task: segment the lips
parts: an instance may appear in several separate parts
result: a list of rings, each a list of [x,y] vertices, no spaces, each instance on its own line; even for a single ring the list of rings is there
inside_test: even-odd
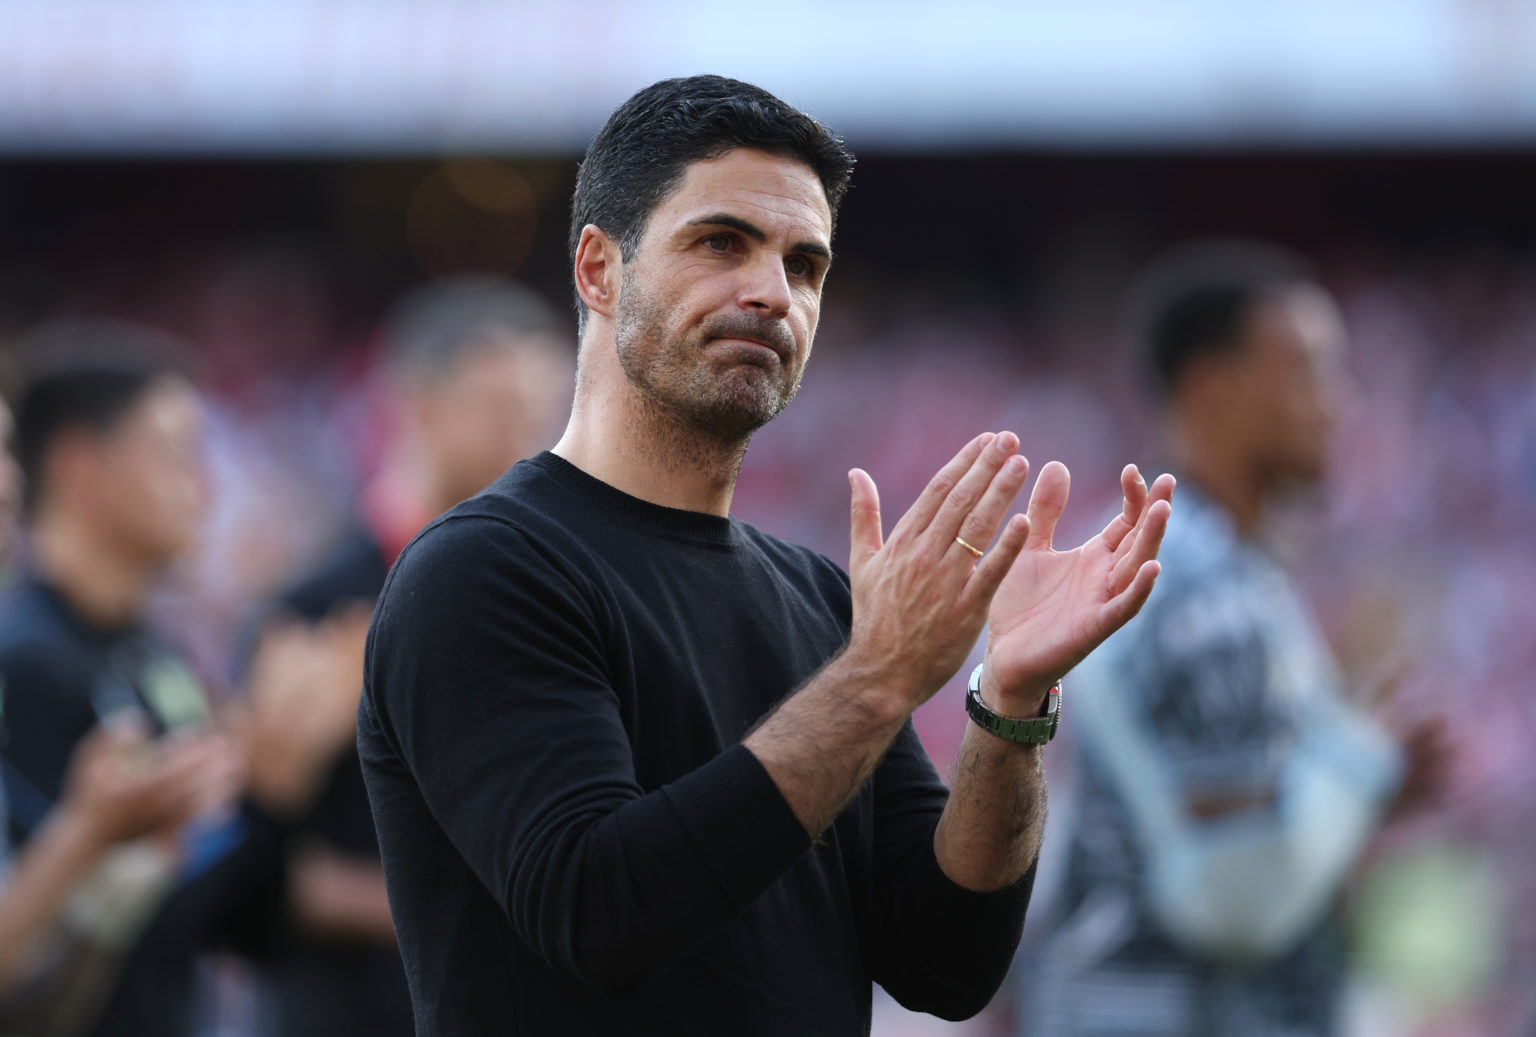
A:
[[[717,333],[710,337],[709,344],[733,347],[745,353],[749,351],[767,350],[773,353],[781,363],[788,363],[795,354],[795,348],[792,342],[779,341],[774,337],[751,334],[729,332]]]
[[[753,338],[738,336],[722,336],[714,339],[714,342],[729,344],[737,344],[769,350],[782,358],[783,353],[780,348],[770,343]]]

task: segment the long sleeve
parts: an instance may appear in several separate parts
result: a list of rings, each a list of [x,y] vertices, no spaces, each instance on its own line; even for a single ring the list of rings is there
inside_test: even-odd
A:
[[[944,874],[935,856],[934,833],[948,795],[909,722],[874,776],[875,813],[874,906],[869,943],[876,980],[904,1007],[953,1020],[968,1018],[984,1008],[1004,980],[1019,940],[1036,873],[1033,866],[1016,884],[994,892],[978,893],[957,885]]]
[[[602,993],[619,993],[638,988],[702,943],[779,877],[810,844],[772,779],[747,749],[735,745],[675,780],[646,792],[637,779],[624,707],[614,688],[606,646],[617,622],[580,574],[503,522],[464,516],[440,526],[404,555],[380,604],[369,643],[364,712],[378,726],[418,786],[431,815],[524,940],[556,971]]]

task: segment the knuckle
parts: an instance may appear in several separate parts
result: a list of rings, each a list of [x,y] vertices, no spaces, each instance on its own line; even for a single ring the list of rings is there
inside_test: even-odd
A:
[[[957,484],[948,494],[949,501],[958,508],[968,509],[974,507],[980,497],[979,491],[974,487],[961,482]]]

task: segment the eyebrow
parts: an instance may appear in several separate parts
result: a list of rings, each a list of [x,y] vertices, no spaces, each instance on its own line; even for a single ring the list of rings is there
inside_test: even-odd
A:
[[[689,226],[722,226],[737,230],[757,242],[766,242],[767,236],[764,231],[748,221],[727,213],[717,213],[690,221]],[[830,251],[826,246],[810,241],[796,242],[791,251],[817,256],[829,261],[832,257]]]

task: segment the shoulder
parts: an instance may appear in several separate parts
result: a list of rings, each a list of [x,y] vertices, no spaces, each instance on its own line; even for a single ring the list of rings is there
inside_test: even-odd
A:
[[[0,667],[8,672],[20,670],[61,674],[77,668],[79,655],[69,630],[50,595],[40,586],[31,582],[24,582],[8,590],[0,598]]]
[[[560,567],[556,563],[579,549],[579,540],[570,534],[574,505],[562,495],[560,486],[537,466],[522,461],[484,491],[444,513],[423,528],[404,548],[389,574],[385,594],[397,597],[402,587],[415,587],[424,581],[442,585],[478,583]]]
[[[408,544],[390,571],[375,610],[374,631],[432,641],[459,642],[476,630],[498,638],[514,627],[520,629],[556,623],[588,623],[600,599],[593,586],[592,567],[586,547],[566,529],[522,500],[483,494],[437,517]]]

